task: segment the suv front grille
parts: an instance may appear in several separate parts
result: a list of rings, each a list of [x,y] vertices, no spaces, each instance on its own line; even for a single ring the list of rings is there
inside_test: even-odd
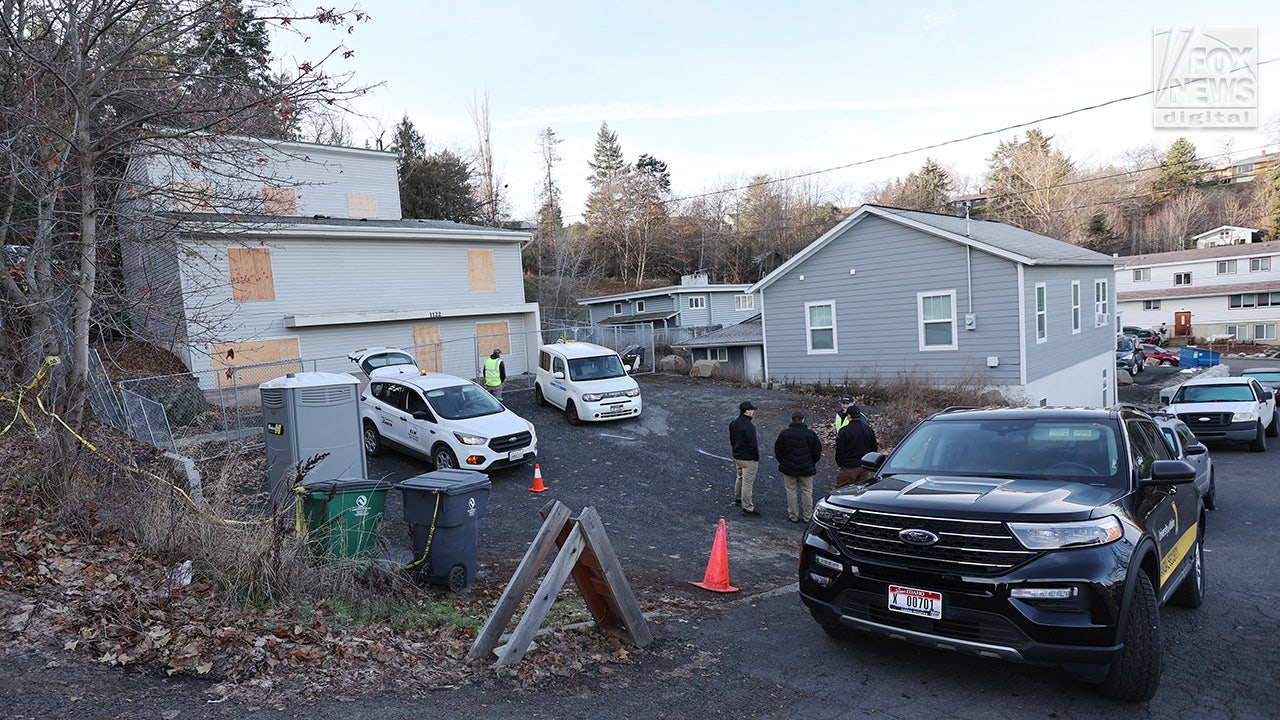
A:
[[[500,452],[505,452],[525,447],[531,442],[532,437],[530,432],[525,431],[520,433],[492,438],[489,442],[489,446],[492,450]]]
[[[916,570],[972,575],[999,575],[1035,557],[1036,553],[1025,548],[1016,540],[1002,522],[938,518],[859,510],[839,531],[840,541],[851,554]],[[934,545],[921,547],[907,544],[899,539],[899,532],[907,529],[928,530],[941,538]]]
[[[1202,412],[1198,413],[1182,413],[1177,415],[1178,419],[1182,420],[1194,433],[1196,429],[1204,429],[1230,427],[1231,423],[1232,413],[1214,412]]]

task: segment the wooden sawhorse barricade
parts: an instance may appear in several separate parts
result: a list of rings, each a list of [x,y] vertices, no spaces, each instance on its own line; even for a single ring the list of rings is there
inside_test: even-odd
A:
[[[650,630],[594,507],[587,507],[575,518],[571,518],[569,508],[558,501],[552,501],[542,508],[543,523],[491,615],[486,621],[468,654],[472,658],[484,658],[491,653],[497,656],[499,665],[511,665],[520,661],[530,650],[534,636],[568,577],[572,575],[597,626],[609,632],[623,636],[639,647],[647,646],[652,640]],[[498,648],[500,637],[552,548],[558,546],[560,550],[507,643]]]

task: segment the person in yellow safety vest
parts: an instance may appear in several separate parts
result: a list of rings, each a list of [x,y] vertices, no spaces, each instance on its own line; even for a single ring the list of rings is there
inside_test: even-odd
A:
[[[853,398],[848,395],[843,395],[840,399],[841,408],[837,415],[834,428],[837,433],[846,425],[850,422],[849,409],[853,404]]]
[[[501,359],[501,349],[494,349],[490,356],[484,361],[483,376],[485,388],[498,400],[502,400],[502,387],[506,378],[505,365]]]

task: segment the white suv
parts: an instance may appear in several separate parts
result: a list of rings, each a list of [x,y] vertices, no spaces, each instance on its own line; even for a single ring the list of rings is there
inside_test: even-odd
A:
[[[583,421],[596,421],[640,416],[642,408],[639,385],[626,372],[622,360],[614,350],[590,343],[574,342],[541,345],[534,389],[538,405],[551,405],[562,408],[570,425],[576,425]]]
[[[406,365],[375,369],[359,400],[364,446],[368,455],[378,455],[388,446],[428,459],[438,468],[460,468],[486,471],[528,463],[536,458],[538,447],[534,425],[506,408],[488,392],[471,381],[447,374],[406,372]]]

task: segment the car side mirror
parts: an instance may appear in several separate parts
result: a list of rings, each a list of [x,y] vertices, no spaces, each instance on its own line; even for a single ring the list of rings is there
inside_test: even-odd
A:
[[[873,451],[865,454],[860,460],[860,466],[865,469],[873,471],[877,471],[885,462],[887,455],[881,452]]]
[[[557,371],[553,373],[553,378],[558,379],[564,379],[565,375],[563,371]]]
[[[1196,474],[1196,469],[1184,460],[1155,460],[1152,465],[1151,477],[1140,479],[1139,486],[1188,484],[1194,481]]]
[[[432,416],[427,411],[419,410],[412,413],[412,417],[416,420],[423,421],[433,421]]]
[[[1194,443],[1185,447],[1184,450],[1185,454],[1189,456],[1196,455],[1206,454],[1208,451],[1207,447],[1199,443]]]

